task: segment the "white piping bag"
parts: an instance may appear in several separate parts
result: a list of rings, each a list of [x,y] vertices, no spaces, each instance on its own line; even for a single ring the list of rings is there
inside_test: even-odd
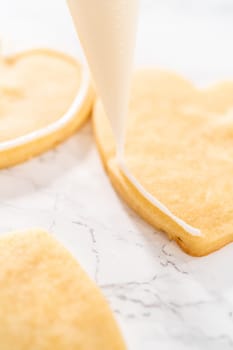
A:
[[[127,113],[129,98],[133,58],[136,36],[139,0],[67,0],[73,20],[83,47],[92,74],[95,82],[97,91],[102,100],[105,111],[109,119],[117,142],[118,150],[123,146],[125,120]]]

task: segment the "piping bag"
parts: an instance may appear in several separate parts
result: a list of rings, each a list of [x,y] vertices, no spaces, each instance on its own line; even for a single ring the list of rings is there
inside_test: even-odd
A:
[[[188,233],[195,236],[200,236],[201,232],[174,215],[164,204],[147,192],[144,188],[132,174],[128,169],[124,161],[124,139],[125,120],[128,112],[129,96],[130,89],[134,50],[136,39],[137,24],[139,4],[139,0],[67,0],[71,15],[89,65],[90,70],[94,79],[97,91],[102,101],[107,116],[110,122],[116,142],[117,156],[118,164],[122,172],[143,196],[150,202],[164,213],[171,218]]]
[[[135,47],[139,0],[67,0],[69,8],[89,65],[90,70],[94,79],[97,91],[102,101],[106,114],[109,118],[116,141],[118,153],[123,150],[125,118],[127,114],[129,98],[134,48]]]

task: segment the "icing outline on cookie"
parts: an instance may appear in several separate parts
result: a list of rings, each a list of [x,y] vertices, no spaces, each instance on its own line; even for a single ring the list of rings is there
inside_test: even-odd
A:
[[[33,141],[36,139],[40,139],[64,128],[65,125],[69,123],[79,111],[82,107],[85,99],[88,93],[88,91],[91,85],[91,80],[87,68],[82,67],[81,74],[81,81],[79,89],[75,98],[67,112],[60,118],[54,122],[47,126],[37,130],[31,132],[25,135],[17,137],[17,138],[7,141],[0,142],[0,151],[4,151],[24,145]]]

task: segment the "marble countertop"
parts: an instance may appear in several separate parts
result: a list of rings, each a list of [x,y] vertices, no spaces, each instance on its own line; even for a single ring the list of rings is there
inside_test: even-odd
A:
[[[30,227],[41,227],[53,233],[70,250],[101,288],[108,299],[116,315],[130,350],[180,350],[233,349],[233,277],[231,266],[233,259],[233,245],[229,245],[220,251],[204,258],[193,258],[183,253],[173,242],[169,242],[165,235],[160,233],[145,223],[125,205],[114,191],[102,167],[94,142],[90,124],[87,124],[79,133],[54,150],[20,166],[0,172],[0,233]],[[209,1],[157,1],[142,1],[141,17],[136,56],[136,62],[140,64],[155,64],[174,68],[202,84],[233,73],[233,54],[230,35],[233,31],[233,26],[229,13],[233,13],[232,1],[221,0]],[[81,58],[81,50],[78,44],[63,0],[42,0],[38,3],[27,0],[9,0],[0,4],[0,35],[3,39],[3,49],[8,51],[39,45],[45,45],[65,50],[74,54]]]

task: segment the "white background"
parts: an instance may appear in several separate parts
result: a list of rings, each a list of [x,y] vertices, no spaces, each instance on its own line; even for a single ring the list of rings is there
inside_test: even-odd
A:
[[[233,249],[231,245],[208,257],[197,259],[187,256],[173,243],[168,241],[166,237],[144,223],[121,201],[112,188],[102,168],[95,146],[90,125],[87,125],[75,136],[55,150],[18,167],[0,172],[0,232],[29,227],[41,227],[50,231],[68,247],[102,289],[112,306],[130,349],[135,350],[205,349],[217,350],[233,349],[233,277],[232,273]],[[147,64],[173,68],[191,78],[199,84],[205,84],[220,78],[233,77],[233,54],[232,45],[233,23],[233,4],[231,0],[179,0],[162,1],[146,0],[142,2],[135,64]],[[64,0],[6,0],[0,0],[0,35],[3,53],[9,53],[33,46],[49,46],[72,53],[83,60],[80,48]]]

